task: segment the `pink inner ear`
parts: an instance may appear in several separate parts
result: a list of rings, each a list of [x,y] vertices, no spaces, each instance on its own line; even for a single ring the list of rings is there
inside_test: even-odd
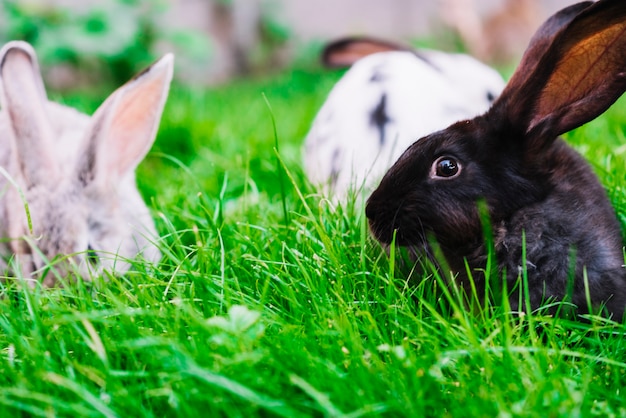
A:
[[[152,146],[166,99],[173,72],[173,55],[169,54],[113,93],[98,109],[93,116],[90,130],[87,132],[83,155],[77,166],[77,174],[81,182],[86,185],[93,182],[102,187],[115,186],[119,179],[133,172]]]
[[[155,138],[162,110],[168,90],[169,76],[165,72],[152,76],[147,74],[132,82],[115,93],[119,95],[114,106],[113,113],[108,121],[109,126],[106,132],[107,137],[102,145],[106,150],[106,173],[114,173],[120,177],[135,169],[150,149]]]
[[[117,104],[114,117],[110,120],[111,125],[108,134],[111,151],[108,156],[108,171],[117,173],[121,175],[134,168],[147,152],[151,144],[155,129],[155,111],[151,105],[155,100],[154,91],[141,89],[130,92],[123,96]],[[153,88],[156,83],[152,82]]]

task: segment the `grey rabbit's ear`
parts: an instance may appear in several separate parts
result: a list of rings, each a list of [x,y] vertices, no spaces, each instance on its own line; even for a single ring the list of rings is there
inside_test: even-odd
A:
[[[321,59],[324,66],[328,68],[341,68],[350,66],[359,59],[374,53],[392,51],[414,51],[410,47],[388,41],[365,37],[349,37],[337,40],[327,44],[322,53]]]
[[[166,101],[173,72],[173,54],[167,54],[116,91],[97,109],[92,119],[91,129],[87,132],[86,148],[79,164],[79,177],[84,185],[94,180],[106,184],[112,184],[125,175],[134,170],[143,159],[151,147],[155,139],[163,109]]]
[[[54,180],[57,174],[57,167],[53,157],[52,146],[52,127],[46,111],[47,98],[36,55],[33,49],[28,43],[20,41],[13,41],[6,44],[0,51],[0,102],[2,109],[8,116],[10,125],[14,135],[16,151],[20,169],[26,183],[31,186]]]
[[[549,143],[557,136],[581,125],[597,117],[619,98],[626,89],[626,3],[622,0],[601,0],[590,5],[582,3],[566,9],[551,20],[561,23],[552,27],[544,25],[525,54],[519,67],[492,110],[496,112],[502,111],[513,125],[526,133],[532,149],[540,149]]]

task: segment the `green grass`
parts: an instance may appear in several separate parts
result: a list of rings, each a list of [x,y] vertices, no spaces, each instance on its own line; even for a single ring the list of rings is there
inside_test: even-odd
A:
[[[0,303],[0,416],[105,416],[109,417],[258,416],[624,416],[626,412],[626,327],[594,317],[584,323],[538,315],[511,316],[500,305],[471,313],[461,308],[455,293],[447,294],[436,276],[418,277],[392,253],[389,257],[370,237],[360,204],[333,209],[308,186],[300,167],[301,142],[313,116],[339,74],[294,71],[275,78],[244,82],[208,91],[173,89],[154,150],[139,170],[139,184],[152,207],[163,239],[164,261],[153,270],[138,261],[132,274],[52,289],[31,289],[12,279],[2,285]],[[598,120],[567,137],[596,167],[625,226],[626,222],[626,102],[622,101]],[[276,121],[279,152],[275,150],[272,114]]]

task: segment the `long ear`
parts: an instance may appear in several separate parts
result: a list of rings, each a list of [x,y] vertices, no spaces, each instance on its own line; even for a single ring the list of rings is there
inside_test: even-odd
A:
[[[507,88],[512,88],[523,84],[532,73],[540,60],[552,44],[557,33],[567,25],[581,12],[594,3],[591,1],[585,1],[567,7],[557,12],[543,23],[535,33],[530,41],[522,59],[511,79]]]
[[[173,54],[167,54],[116,91],[97,109],[92,119],[91,129],[87,132],[86,148],[78,168],[79,178],[84,185],[96,180],[100,183],[111,184],[135,169],[145,156],[153,144],[167,97],[173,73]]]
[[[359,59],[371,54],[379,52],[394,51],[414,51],[410,47],[388,41],[365,37],[350,37],[337,40],[327,44],[322,53],[321,59],[324,66],[328,68],[340,68],[350,66]]]
[[[601,0],[585,8],[573,18],[566,18],[566,23],[551,39],[550,43],[540,57],[525,58],[523,62],[537,61],[533,70],[527,66],[520,67],[501,96],[508,119],[518,128],[522,129],[532,138],[541,141],[548,141],[595,118],[602,113],[622,95],[626,87],[626,0]],[[527,54],[540,54],[531,47]],[[541,135],[530,135],[531,131],[543,133]],[[543,144],[532,144],[540,149]]]
[[[20,41],[13,41],[6,44],[0,51],[0,102],[3,110],[8,116],[11,127],[13,131],[19,166],[27,185],[31,186],[54,180],[58,174],[52,146],[52,127],[46,109],[47,99],[35,52],[28,43]]]

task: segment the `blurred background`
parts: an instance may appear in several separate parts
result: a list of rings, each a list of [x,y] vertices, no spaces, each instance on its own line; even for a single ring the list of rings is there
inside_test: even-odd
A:
[[[118,86],[165,51],[175,51],[177,58],[177,78],[179,82],[194,85],[210,85],[225,82],[234,78],[276,71],[292,65],[315,65],[319,51],[324,42],[344,35],[369,35],[438,49],[467,52],[495,66],[516,62],[533,32],[544,19],[558,9],[576,2],[568,0],[243,0],[1,0],[0,19],[0,42],[21,38],[33,44],[39,55],[47,83],[54,89],[63,90],[107,82]]]

